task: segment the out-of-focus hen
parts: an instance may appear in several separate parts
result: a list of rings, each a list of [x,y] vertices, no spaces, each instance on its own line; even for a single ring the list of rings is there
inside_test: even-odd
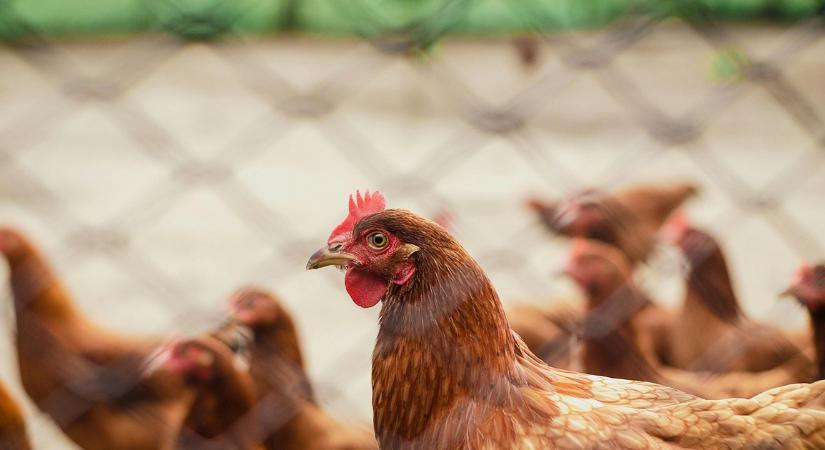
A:
[[[3,384],[0,382],[0,449],[7,450],[31,450],[25,421],[22,410]]]
[[[220,341],[210,336],[200,336],[173,343],[159,357],[160,367],[154,375],[161,379],[169,373],[183,384],[187,392],[183,418],[185,422],[182,431],[177,439],[176,447],[187,449],[213,448],[231,450],[246,450],[257,449],[262,440],[261,431],[251,413],[256,401],[256,391],[255,384],[245,365],[238,360],[233,352]]]
[[[688,370],[716,372],[741,371],[759,372],[771,369],[795,357],[801,351],[782,332],[773,327],[748,319],[741,308],[733,287],[727,262],[723,250],[714,237],[708,233],[690,225],[682,214],[677,214],[669,221],[662,233],[683,252],[689,268],[686,277],[686,293],[680,312],[672,327],[664,364]]]
[[[649,184],[632,186],[614,193],[596,189],[590,189],[575,193],[557,202],[535,199],[529,199],[528,204],[539,216],[548,229],[555,233],[571,237],[582,237],[599,240],[615,246],[621,250],[633,264],[646,260],[656,243],[657,231],[671,214],[689,198],[697,192],[698,188],[691,182],[666,184]]]
[[[126,448],[163,448],[177,433],[176,425],[166,419],[169,414],[176,415],[179,407],[190,405],[180,399],[181,391],[161,373],[145,379],[140,375],[147,358],[163,343],[158,339],[137,339],[120,335],[95,324],[76,309],[70,296],[38,250],[23,234],[8,228],[0,228],[0,252],[7,259],[16,319],[16,345],[21,381],[26,392],[37,407],[52,418],[70,438],[85,448],[115,449]],[[226,403],[204,425],[193,420],[187,423],[191,428],[207,437],[215,433],[213,423],[231,412]],[[222,390],[208,392],[220,396]]]
[[[382,449],[433,448],[551,448],[562,449],[607,448],[632,449],[659,448],[822,448],[825,443],[825,412],[804,407],[825,390],[825,381],[809,385],[792,385],[767,392],[753,399],[703,400],[671,388],[650,383],[626,381],[554,369],[537,359],[510,329],[495,289],[480,267],[448,232],[430,221],[405,210],[385,210],[380,193],[351,197],[348,217],[332,231],[326,245],[309,258],[308,270],[331,265],[345,266],[345,288],[356,305],[367,308],[383,302],[372,368],[374,425]]]
[[[630,264],[619,251],[608,245],[593,240],[575,240],[571,250],[566,272],[574,278],[587,293],[587,312],[582,320],[581,333],[583,344],[581,369],[588,373],[619,378],[653,382],[673,387],[706,398],[749,397],[775,387],[793,383],[814,381],[810,360],[807,355],[801,354],[782,365],[768,371],[758,372],[727,372],[722,374],[706,372],[693,372],[661,365],[655,355],[645,354],[639,344],[639,334],[633,319],[652,304],[647,296],[632,280]]]
[[[623,254],[612,246],[597,241],[578,238],[573,241],[564,271],[584,290],[587,299],[586,312],[581,321],[580,334],[583,342],[582,361],[582,370],[590,374],[668,384],[654,366],[655,355],[644,355],[638,343],[639,337],[633,319],[652,304],[648,296],[636,286],[632,278],[632,269]]]
[[[249,369],[256,386],[257,405],[254,413],[264,438],[265,448],[272,450],[373,450],[377,448],[377,441],[368,429],[343,424],[331,417],[318,405],[308,376],[305,371],[303,358],[294,321],[288,311],[269,292],[256,288],[247,288],[239,291],[230,298],[231,321],[213,334],[236,352],[248,353]]]

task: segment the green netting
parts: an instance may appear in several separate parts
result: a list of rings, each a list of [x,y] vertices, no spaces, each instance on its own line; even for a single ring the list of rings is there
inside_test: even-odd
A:
[[[373,36],[389,33],[403,33],[421,40],[431,39],[447,32],[467,34],[493,34],[539,29],[548,31],[601,26],[625,14],[687,15],[701,13],[727,19],[747,19],[764,18],[795,20],[821,13],[825,0],[106,0],[0,0],[0,36],[13,37],[24,35],[30,31],[57,36],[93,35],[164,30],[192,38],[204,38],[231,32],[244,34],[274,32],[288,27],[307,32]]]

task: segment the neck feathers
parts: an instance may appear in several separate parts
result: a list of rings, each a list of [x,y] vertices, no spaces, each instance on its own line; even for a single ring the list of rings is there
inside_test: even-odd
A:
[[[584,371],[590,374],[645,381],[659,382],[661,378],[657,371],[647,362],[637,343],[637,334],[632,322],[637,313],[650,304],[649,299],[629,280],[627,283],[612,290],[611,294],[602,294],[598,299],[590,298],[588,302],[588,312],[582,324]]]
[[[9,262],[10,282],[14,298],[15,308],[18,318],[29,314],[64,319],[75,314],[74,309],[70,302],[66,291],[42,256],[32,249],[25,258]]]
[[[415,255],[416,276],[404,286],[395,286],[390,289],[381,312],[379,334],[373,358],[373,401],[376,431],[382,444],[395,448],[394,442],[415,442],[420,445],[422,436],[438,435],[443,431],[433,430],[433,424],[454,426],[448,433],[463,437],[472,426],[473,414],[457,417],[457,411],[481,398],[493,405],[506,403],[510,386],[519,375],[516,359],[517,344],[507,322],[496,292],[481,269],[460,246],[449,239],[441,239],[438,246],[418,245],[422,250]]]
[[[726,322],[735,323],[742,318],[743,314],[734,291],[727,264],[724,257],[719,250],[714,250],[703,256],[703,260],[695,262],[688,278],[688,296],[698,299],[714,316]]]

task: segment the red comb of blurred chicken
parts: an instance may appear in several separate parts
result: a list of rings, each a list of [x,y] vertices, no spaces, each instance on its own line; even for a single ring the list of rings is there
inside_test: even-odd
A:
[[[669,341],[671,346],[667,358],[667,363],[672,366],[691,370],[717,372],[738,371],[764,371],[775,367],[791,359],[800,352],[779,329],[749,320],[742,310],[734,290],[724,252],[714,237],[708,233],[690,225],[686,217],[677,214],[672,222],[664,227],[664,236],[680,248],[688,263],[685,298],[678,319],[674,323]]]
[[[633,264],[644,261],[653,249],[656,241],[656,233],[668,217],[672,213],[685,201],[696,193],[699,189],[692,183],[685,182],[662,185],[638,185],[613,193],[607,192],[597,189],[589,189],[577,192],[556,202],[532,198],[526,204],[537,213],[542,221],[552,232],[571,237],[576,236],[599,240],[615,246],[621,250]]]
[[[263,438],[265,448],[271,450],[296,450],[303,449],[326,450],[373,450],[377,448],[377,442],[369,430],[340,423],[328,414],[318,405],[308,376],[305,371],[304,362],[294,321],[289,313],[274,296],[262,289],[250,287],[238,291],[229,298],[231,321],[213,334],[230,348],[239,353],[247,353],[249,369],[255,383],[257,394],[257,403],[254,413]]]
[[[188,429],[185,425],[175,441],[175,448],[216,448],[240,450],[250,450],[256,448],[261,440],[257,423],[248,416],[255,404],[255,386],[245,367],[240,367],[233,353],[219,341],[209,336],[201,336],[168,344],[165,349],[158,357],[160,361],[156,370],[146,375],[149,380],[154,378],[161,383],[169,384],[165,378],[171,377],[183,386],[185,401],[179,401],[178,416],[169,422],[192,421],[193,416],[197,418],[198,429]],[[213,399],[214,404],[209,404],[204,399]]]
[[[30,450],[31,448],[28,437],[26,424],[21,409],[2,383],[0,383],[0,449],[7,450]]]
[[[371,304],[383,301],[372,369],[374,425],[382,449],[443,448],[637,448],[812,448],[825,445],[825,412],[802,407],[825,390],[825,381],[809,385],[792,385],[770,391],[750,400],[705,401],[666,386],[606,378],[553,369],[538,360],[510,330],[496,292],[484,272],[454,238],[440,226],[407,211],[390,209],[363,215],[348,232],[348,237],[316,252],[307,263],[309,270],[330,265],[346,265],[348,277],[353,272],[373,283]],[[349,291],[356,304],[365,305],[361,290]]]

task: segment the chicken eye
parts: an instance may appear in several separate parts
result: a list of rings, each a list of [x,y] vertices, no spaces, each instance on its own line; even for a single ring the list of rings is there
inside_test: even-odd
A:
[[[368,235],[367,239],[369,246],[375,249],[382,249],[387,246],[389,241],[387,237],[384,233],[380,232],[375,232]]]

